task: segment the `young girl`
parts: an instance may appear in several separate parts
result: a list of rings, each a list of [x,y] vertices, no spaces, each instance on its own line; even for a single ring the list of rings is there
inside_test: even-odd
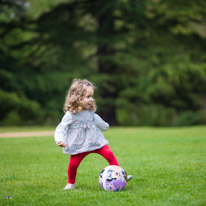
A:
[[[101,117],[94,113],[96,110],[96,106],[94,98],[94,87],[92,83],[86,80],[78,80],[74,79],[65,99],[64,110],[65,114],[55,131],[55,140],[58,145],[63,148],[63,153],[71,155],[68,170],[68,183],[64,189],[66,190],[75,188],[75,180],[77,172],[77,169],[84,157],[91,153],[96,153],[101,155],[107,160],[110,165],[115,165],[119,166],[118,162],[112,151],[108,145],[108,142],[103,135],[101,131],[106,131],[109,127],[108,123],[102,120]],[[130,174],[127,178],[128,182],[132,177]]]

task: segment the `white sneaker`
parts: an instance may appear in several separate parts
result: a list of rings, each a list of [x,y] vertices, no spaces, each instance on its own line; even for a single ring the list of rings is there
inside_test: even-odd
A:
[[[131,180],[133,177],[132,175],[128,175],[127,178],[127,182]]]
[[[64,188],[64,190],[76,189],[75,188],[75,184],[72,184],[68,183]]]

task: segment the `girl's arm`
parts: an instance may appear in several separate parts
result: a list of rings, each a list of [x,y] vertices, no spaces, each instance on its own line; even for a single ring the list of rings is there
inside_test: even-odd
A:
[[[109,124],[102,119],[99,115],[95,114],[94,115],[94,122],[97,127],[101,130],[104,131],[108,129],[109,128]]]
[[[69,128],[69,124],[73,123],[72,122],[72,116],[70,112],[68,110],[63,117],[61,121],[57,127],[56,128],[54,136],[56,142],[59,146],[63,146],[64,148],[66,141],[67,133]]]

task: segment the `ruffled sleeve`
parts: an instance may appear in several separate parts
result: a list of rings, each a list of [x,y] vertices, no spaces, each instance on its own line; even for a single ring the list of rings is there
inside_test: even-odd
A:
[[[56,128],[54,136],[56,142],[58,145],[58,142],[63,141],[61,142],[66,143],[66,139],[69,127],[69,126],[72,122],[72,116],[71,112],[67,111],[63,117],[61,121]]]
[[[99,115],[95,114],[94,115],[94,122],[97,127],[101,130],[104,131],[108,129],[109,128],[109,124],[102,119]]]

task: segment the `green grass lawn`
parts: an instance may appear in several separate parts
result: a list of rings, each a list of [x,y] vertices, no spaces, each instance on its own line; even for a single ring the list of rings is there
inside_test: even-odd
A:
[[[75,190],[65,191],[63,189],[67,182],[67,168],[70,156],[62,154],[61,148],[56,145],[52,137],[18,138],[0,138],[0,205],[43,205],[54,205],[58,206],[69,205],[73,206],[77,205],[94,206],[98,205],[107,206],[127,205],[150,206],[166,206],[170,205],[179,206],[192,205],[197,206],[206,205],[206,127],[202,126],[198,127],[172,128],[111,128],[104,133],[121,166],[129,173],[135,177],[129,182],[124,190],[120,192],[111,192],[103,191],[99,185],[98,178],[100,172],[108,163],[100,156],[96,154],[88,155],[79,167]],[[8,195],[12,198],[7,199]]]

